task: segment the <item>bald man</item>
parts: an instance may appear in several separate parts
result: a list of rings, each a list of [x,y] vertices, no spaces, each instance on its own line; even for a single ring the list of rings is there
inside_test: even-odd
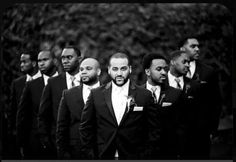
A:
[[[56,142],[58,151],[58,155],[59,159],[82,159],[80,145],[81,147],[79,127],[81,119],[81,113],[84,106],[90,93],[90,89],[96,88],[100,86],[99,78],[101,71],[99,63],[96,59],[92,58],[86,58],[81,62],[80,67],[81,80],[82,84],[79,86],[73,87],[72,89],[66,90],[63,93],[60,103],[58,111],[57,125],[56,134]]]

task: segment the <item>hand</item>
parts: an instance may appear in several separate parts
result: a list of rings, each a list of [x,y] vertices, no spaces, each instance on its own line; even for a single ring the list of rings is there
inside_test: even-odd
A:
[[[21,159],[24,159],[24,148],[22,147],[20,147],[20,151]]]

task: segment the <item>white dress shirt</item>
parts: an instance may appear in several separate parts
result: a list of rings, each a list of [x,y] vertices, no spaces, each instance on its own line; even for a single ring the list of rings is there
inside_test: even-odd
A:
[[[42,76],[41,72],[38,70],[38,71],[35,75],[31,76],[28,74],[26,74],[26,82],[36,79]]]
[[[175,78],[178,78],[180,80],[180,84],[182,90],[184,86],[184,83],[183,76],[179,77],[176,77],[171,74],[169,70],[168,72],[168,76],[169,86],[173,87],[178,89],[177,82],[176,83]]]
[[[191,79],[193,76],[195,72],[196,68],[196,61],[194,60],[195,61],[191,61],[189,65],[190,67],[189,66],[190,73],[188,72],[186,76]]]
[[[129,86],[130,80],[129,80],[121,87],[117,86],[116,84],[112,82],[112,105],[114,110],[118,125],[119,125],[122,118],[124,114],[126,108],[128,92],[129,90]],[[115,154],[115,158],[116,157],[120,156],[118,154],[118,150],[116,150]]]
[[[46,86],[48,82],[48,80],[50,77],[46,75],[45,74],[41,74],[43,75],[44,83],[45,87]],[[51,77],[53,77],[58,76],[58,72],[56,71]]]
[[[150,84],[147,82],[146,83],[146,89],[147,89],[152,92],[152,87],[155,87],[156,89],[154,93],[155,93],[156,99],[158,103],[160,95],[161,89],[162,88],[158,85],[154,86]]]
[[[91,89],[92,89],[96,88],[100,86],[100,82],[97,82],[97,83],[91,86],[89,86],[85,84],[83,84],[83,90],[82,91],[84,103],[86,103],[86,102],[91,91]]]
[[[71,81],[72,75],[70,75],[67,71],[66,74],[66,79],[67,89],[73,88],[72,87],[72,79]],[[74,82],[75,86],[81,85],[80,84],[80,73],[78,73],[74,75],[75,79]]]

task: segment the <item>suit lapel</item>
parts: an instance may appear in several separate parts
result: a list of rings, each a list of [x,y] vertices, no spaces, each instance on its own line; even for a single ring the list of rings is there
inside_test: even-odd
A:
[[[112,104],[111,97],[111,85],[112,85],[110,81],[105,87],[104,91],[103,91],[105,99],[105,101],[111,114],[115,124],[118,126],[118,125],[115,115]]]
[[[136,89],[135,84],[131,81],[130,80],[129,93],[128,91],[128,96],[132,96],[136,101]],[[127,106],[126,104],[126,108],[123,116],[121,120],[120,125],[122,125],[127,118],[129,114],[130,111],[132,111],[131,108],[128,112]]]

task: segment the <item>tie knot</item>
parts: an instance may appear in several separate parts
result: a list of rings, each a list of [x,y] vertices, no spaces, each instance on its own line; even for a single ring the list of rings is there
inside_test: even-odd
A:
[[[180,79],[179,78],[175,78],[175,81],[178,83],[180,83]]]
[[[75,76],[72,76],[70,77],[72,82],[75,80]]]
[[[151,88],[152,92],[155,92],[157,89],[158,88],[154,86],[152,87]]]

